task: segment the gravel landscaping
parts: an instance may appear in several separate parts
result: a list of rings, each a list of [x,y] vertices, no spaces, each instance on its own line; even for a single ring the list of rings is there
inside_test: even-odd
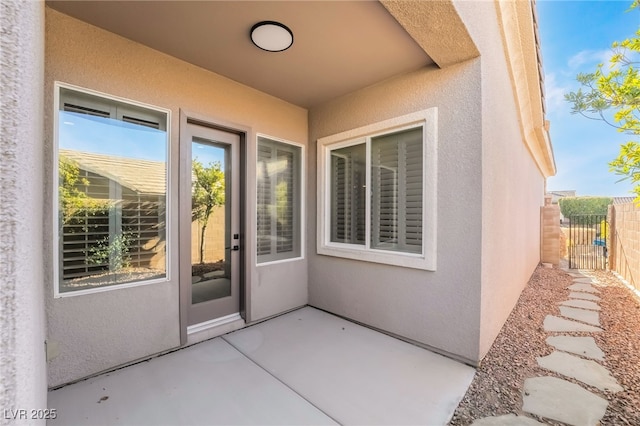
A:
[[[523,412],[522,391],[525,379],[532,377],[551,376],[571,381],[608,400],[609,404],[601,425],[640,425],[640,299],[627,288],[610,271],[582,271],[585,275],[596,278],[599,292],[600,322],[603,333],[551,333],[543,330],[543,320],[548,315],[560,316],[559,303],[568,299],[570,291],[566,288],[572,284],[572,277],[560,269],[538,267],[534,273],[515,307],[487,355],[483,360],[470,387],[453,415],[450,425],[469,425],[476,419],[507,414],[525,415],[551,425],[562,425]],[[536,358],[550,355],[554,348],[545,342],[548,336],[561,335],[592,336],[605,355],[602,365],[608,369],[624,390],[617,393],[601,390],[542,368],[538,364]]]

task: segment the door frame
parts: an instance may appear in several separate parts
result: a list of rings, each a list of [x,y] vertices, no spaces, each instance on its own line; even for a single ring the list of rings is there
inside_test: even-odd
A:
[[[191,143],[188,130],[188,125],[197,125],[238,135],[240,140],[239,159],[239,224],[240,242],[239,259],[239,311],[241,318],[248,322],[247,314],[250,301],[250,287],[247,283],[248,249],[250,239],[247,238],[247,181],[248,177],[247,170],[247,149],[248,137],[253,133],[250,127],[229,122],[180,109],[178,150],[177,148],[179,165],[178,182],[182,182],[187,169],[191,174],[191,164],[187,162],[187,158],[182,154],[185,144]],[[187,287],[180,285],[180,269],[177,275],[179,298],[180,346],[186,345],[188,335],[187,331],[188,323],[187,310],[191,303],[191,293]],[[191,204],[191,194],[178,193],[179,206],[178,223],[182,220],[181,207],[184,203]],[[180,232],[177,252],[180,257],[180,250],[183,246],[184,238],[190,238],[190,235],[183,235]]]

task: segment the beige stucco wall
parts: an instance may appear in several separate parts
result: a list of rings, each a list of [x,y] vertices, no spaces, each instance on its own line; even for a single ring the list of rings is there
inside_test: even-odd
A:
[[[481,246],[482,266],[481,326],[479,347],[480,357],[485,355],[514,306],[521,292],[540,259],[540,208],[544,203],[545,180],[523,139],[523,134],[513,94],[513,88],[501,39],[500,25],[495,2],[472,2],[459,1],[455,4],[481,54],[482,108],[482,242]],[[525,48],[531,40],[519,40]],[[525,55],[533,55],[534,51],[525,51]],[[532,22],[520,23],[532,26]]]
[[[481,166],[482,144],[481,121],[480,60],[474,59],[443,70],[433,67],[400,76],[357,92],[311,110],[309,115],[310,129],[309,172],[308,194],[316,194],[316,140],[320,138],[376,122],[432,107],[438,107],[437,148],[438,152],[437,195],[437,267],[435,272],[316,255],[315,215],[310,215],[308,246],[309,254],[309,300],[311,305],[421,343],[470,362],[478,358],[479,323],[481,224]],[[308,211],[316,212],[316,197],[309,196]]]
[[[1,424],[45,424],[44,420],[30,419],[31,410],[47,409],[45,346],[45,323],[43,293],[43,272],[41,267],[43,259],[42,168],[35,166],[43,162],[42,139],[43,72],[44,32],[44,5],[40,2],[24,2],[20,0],[3,1],[0,7],[0,107],[0,316],[0,406],[3,410]],[[22,420],[10,420],[19,410],[25,410]]]
[[[540,208],[543,204],[545,173],[553,168],[553,158],[548,159],[541,122],[532,124],[531,117],[540,118],[534,98],[523,98],[522,86],[516,94],[510,71],[514,64],[508,61],[496,3],[456,1],[454,5],[480,52],[481,57],[442,69],[426,69],[392,79],[310,110],[310,193],[316,189],[314,144],[318,138],[430,107],[438,107],[437,253],[438,261],[435,273],[311,254],[309,266],[309,296],[310,304],[418,342],[473,363],[484,356],[507,318],[540,258]],[[535,56],[532,40],[517,40],[525,50],[514,59],[528,69]],[[526,90],[536,89],[537,81],[528,75]],[[533,35],[530,18],[515,24],[531,26],[524,34]],[[309,251],[315,253],[315,235],[310,235]],[[310,198],[310,211],[315,209],[314,198]]]
[[[289,262],[278,265],[255,267],[255,241],[251,231],[255,228],[255,154],[256,132],[304,144],[307,140],[307,111],[283,101],[46,8],[45,103],[45,218],[52,218],[53,84],[55,80],[150,104],[171,110],[171,155],[177,159],[180,109],[225,122],[248,127],[246,204],[247,230],[244,241],[246,252],[246,280],[252,297],[247,310],[251,320],[255,321],[307,303],[307,260]],[[48,337],[53,349],[49,363],[49,385],[53,386],[168,349],[179,345],[179,309],[177,271],[177,197],[170,201],[170,211],[173,215],[169,238],[175,255],[170,264],[172,278],[169,282],[59,299],[53,299],[52,230],[48,225],[44,231],[45,249],[46,300],[48,320]],[[178,161],[173,161],[171,173],[177,173]],[[45,224],[53,223],[52,219],[46,219]]]

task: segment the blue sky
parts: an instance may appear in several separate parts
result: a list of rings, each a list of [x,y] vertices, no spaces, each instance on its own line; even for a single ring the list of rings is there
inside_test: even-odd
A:
[[[629,135],[622,134],[602,122],[589,120],[579,115],[571,115],[571,105],[564,100],[564,94],[576,90],[581,86],[574,79],[579,72],[594,72],[598,63],[608,64],[612,43],[633,36],[640,26],[640,10],[627,11],[632,1],[603,0],[583,1],[539,0],[537,4],[540,36],[545,78],[547,118],[551,123],[550,134],[554,150],[557,169],[556,176],[548,178],[547,190],[576,190],[578,195],[630,196],[631,184],[627,181],[616,183],[621,177],[608,171],[608,163],[617,156],[620,144],[632,139]]]
[[[72,150],[154,161],[166,161],[167,155],[167,137],[166,132],[124,122],[119,120],[97,117],[71,112],[60,111],[60,128],[59,148]],[[210,144],[194,142],[192,146],[192,157],[197,159],[205,166],[217,162],[224,164],[224,149]]]

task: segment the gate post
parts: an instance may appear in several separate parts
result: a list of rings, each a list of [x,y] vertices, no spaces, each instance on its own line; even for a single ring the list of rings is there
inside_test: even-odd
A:
[[[608,270],[615,270],[616,260],[617,254],[616,245],[617,241],[616,222],[616,209],[614,204],[610,204],[608,207],[607,218],[609,226],[608,239],[607,237],[608,255]]]
[[[550,263],[558,266],[560,258],[560,209],[558,205],[551,204],[551,197],[547,196],[545,199],[545,205],[541,209],[541,262],[546,263]]]

